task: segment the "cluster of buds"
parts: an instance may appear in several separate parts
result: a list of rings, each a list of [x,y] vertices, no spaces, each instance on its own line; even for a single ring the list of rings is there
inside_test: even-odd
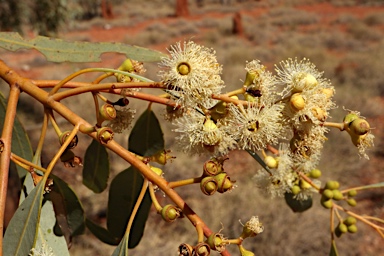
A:
[[[211,195],[218,191],[219,193],[223,193],[232,190],[234,186],[235,181],[231,181],[230,177],[224,171],[223,167],[223,163],[227,158],[220,159],[212,158],[204,163],[203,172],[203,178],[200,183],[200,187],[202,191],[205,195]]]
[[[180,256],[209,256],[211,252],[210,247],[207,243],[201,242],[194,246],[184,243],[180,245],[178,249],[179,255]]]
[[[356,225],[357,221],[355,217],[349,216],[338,224],[339,225],[335,228],[334,232],[337,237],[339,237],[343,234],[348,232],[351,233],[356,233],[357,231],[357,227]]]
[[[344,200],[352,207],[356,206],[357,202],[356,201],[353,197],[356,196],[357,192],[356,190],[350,190],[345,196],[339,189],[340,186],[338,181],[328,181],[325,186],[322,190],[322,194],[321,201],[322,206],[329,209],[333,206],[333,200],[337,201]]]

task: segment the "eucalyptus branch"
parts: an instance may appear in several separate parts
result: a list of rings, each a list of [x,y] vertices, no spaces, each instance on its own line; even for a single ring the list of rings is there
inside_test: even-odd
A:
[[[173,181],[169,182],[168,185],[170,188],[174,188],[182,186],[189,185],[197,183],[200,183],[203,178],[204,177],[195,177],[197,178],[192,178],[183,180]]]
[[[128,151],[116,142],[111,139],[105,146],[136,168],[150,181],[157,185],[182,211],[185,216],[195,225],[201,225],[205,236],[208,237],[212,232],[206,224],[202,220],[186,203],[172,188],[168,187],[168,182],[155,173],[145,164],[141,160],[137,159],[135,155]],[[21,89],[28,94],[40,102],[45,104],[61,115],[76,127],[74,129],[71,133],[71,139],[76,134],[77,130],[82,130],[78,127],[90,127],[92,126],[61,103],[54,100],[48,100],[53,98],[47,94],[48,93],[37,87],[29,80],[21,77],[15,72],[11,71],[11,72],[0,73],[0,76],[11,85],[15,82],[19,82]],[[50,172],[59,157],[69,143],[70,139],[68,139],[63,145],[53,159],[47,169],[46,175]],[[4,62],[0,61],[0,72],[4,70],[10,70]],[[97,140],[97,135],[95,131],[87,134]],[[229,255],[227,251],[220,253],[224,256]]]
[[[29,172],[33,171],[34,170],[30,168],[33,168],[42,171],[44,174],[47,170],[46,169],[31,162],[13,153],[11,153],[11,160],[18,164],[28,171]],[[20,165],[21,164],[23,165]]]
[[[10,91],[5,115],[5,119],[1,136],[0,141],[3,145],[0,159],[0,233],[3,234],[4,226],[3,227],[4,219],[5,209],[9,170],[11,151],[12,136],[13,130],[13,125],[15,120],[17,104],[19,97],[20,93],[20,89],[16,80],[10,83]],[[11,74],[14,72],[7,67],[4,69],[0,69],[0,75]],[[2,255],[3,247],[3,237],[4,236],[0,235],[0,255]]]
[[[137,199],[134,207],[130,216],[126,229],[126,236],[129,237],[129,234],[134,220],[136,216],[138,210],[140,206],[145,195],[146,191],[148,188],[148,183],[149,183],[147,179],[144,179],[141,190]]]

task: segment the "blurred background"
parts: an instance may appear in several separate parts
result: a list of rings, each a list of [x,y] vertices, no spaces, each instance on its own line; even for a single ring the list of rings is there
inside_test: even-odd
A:
[[[241,86],[245,75],[245,62],[258,58],[270,71],[274,72],[274,65],[288,58],[309,58],[331,81],[336,90],[335,98],[338,108],[332,111],[330,121],[341,122],[347,109],[360,111],[370,122],[375,137],[375,148],[369,151],[370,161],[360,158],[348,135],[337,130],[330,130],[319,168],[323,173],[322,182],[332,179],[339,181],[342,189],[359,185],[383,182],[383,176],[384,80],[384,0],[330,0],[326,1],[304,0],[239,1],[231,0],[155,0],[151,1],[81,0],[0,0],[0,31],[17,31],[27,38],[43,35],[56,37],[71,41],[119,42],[146,47],[164,52],[171,45],[179,41],[192,40],[216,50],[218,60],[223,66],[223,77],[228,91]],[[244,241],[244,247],[258,255],[326,255],[330,252],[329,211],[320,206],[320,197],[315,194],[313,207],[305,213],[293,213],[282,199],[271,199],[256,188],[252,177],[261,168],[246,152],[236,151],[231,153],[223,166],[232,179],[237,180],[237,187],[229,193],[204,196],[197,185],[179,188],[180,194],[214,231],[221,230],[226,237],[235,238],[241,233],[242,227],[239,220],[244,224],[251,216],[258,215],[266,230],[258,237]],[[32,79],[61,79],[82,68],[91,67],[117,68],[126,57],[116,54],[104,54],[100,63],[75,64],[71,63],[48,63],[40,53],[33,51],[8,52],[0,48],[0,58],[22,75]],[[130,255],[177,255],[177,246],[182,243],[196,243],[196,234],[192,225],[185,218],[171,224],[163,222],[152,208],[141,244],[130,251]],[[108,190],[96,195],[82,184],[81,168],[65,169],[60,162],[53,172],[70,184],[82,201],[87,217],[104,226],[108,194]],[[340,255],[384,255],[383,239],[371,228],[359,223],[357,234],[346,234],[336,240]],[[168,181],[200,176],[205,157],[190,156],[176,152],[177,159],[164,167],[165,176]],[[23,94],[19,106],[19,115],[31,139],[32,147],[36,147],[41,122],[43,118],[43,107]],[[88,230],[85,234],[74,238],[70,255],[111,255],[115,247],[101,243]],[[357,198],[358,202],[355,212],[384,218],[384,189],[375,189],[360,193]],[[62,102],[91,123],[95,123],[92,95],[82,95]],[[46,140],[42,162],[47,164],[60,145],[51,129]],[[111,169],[111,180],[118,173],[127,168],[127,164],[110,153],[110,160],[114,163]],[[171,126],[164,121],[163,127],[167,149],[174,148],[174,134]],[[82,157],[91,140],[85,136],[79,136],[80,142],[75,152]],[[157,80],[157,63],[149,63],[145,65],[149,79]],[[140,114],[147,105],[133,99],[130,104]],[[127,145],[128,133],[115,137],[123,146]],[[161,121],[165,107],[157,106],[153,109]],[[82,75],[78,81],[91,81],[96,75]],[[63,119],[57,118],[63,130],[71,127]],[[2,94],[8,96],[7,85],[0,81]],[[158,191],[159,200],[164,204],[170,201]],[[239,256],[236,246],[228,246],[229,251]]]

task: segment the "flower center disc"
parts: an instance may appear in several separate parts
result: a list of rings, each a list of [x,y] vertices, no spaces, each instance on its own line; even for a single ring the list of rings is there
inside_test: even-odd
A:
[[[186,63],[180,63],[177,68],[179,74],[184,75],[188,75],[190,72],[190,66]]]

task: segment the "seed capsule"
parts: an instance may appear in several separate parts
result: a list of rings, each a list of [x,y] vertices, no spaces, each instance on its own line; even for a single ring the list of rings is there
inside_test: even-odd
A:
[[[200,187],[202,192],[206,195],[212,195],[217,191],[218,187],[218,183],[216,179],[213,177],[210,176],[203,178],[200,183]]]

